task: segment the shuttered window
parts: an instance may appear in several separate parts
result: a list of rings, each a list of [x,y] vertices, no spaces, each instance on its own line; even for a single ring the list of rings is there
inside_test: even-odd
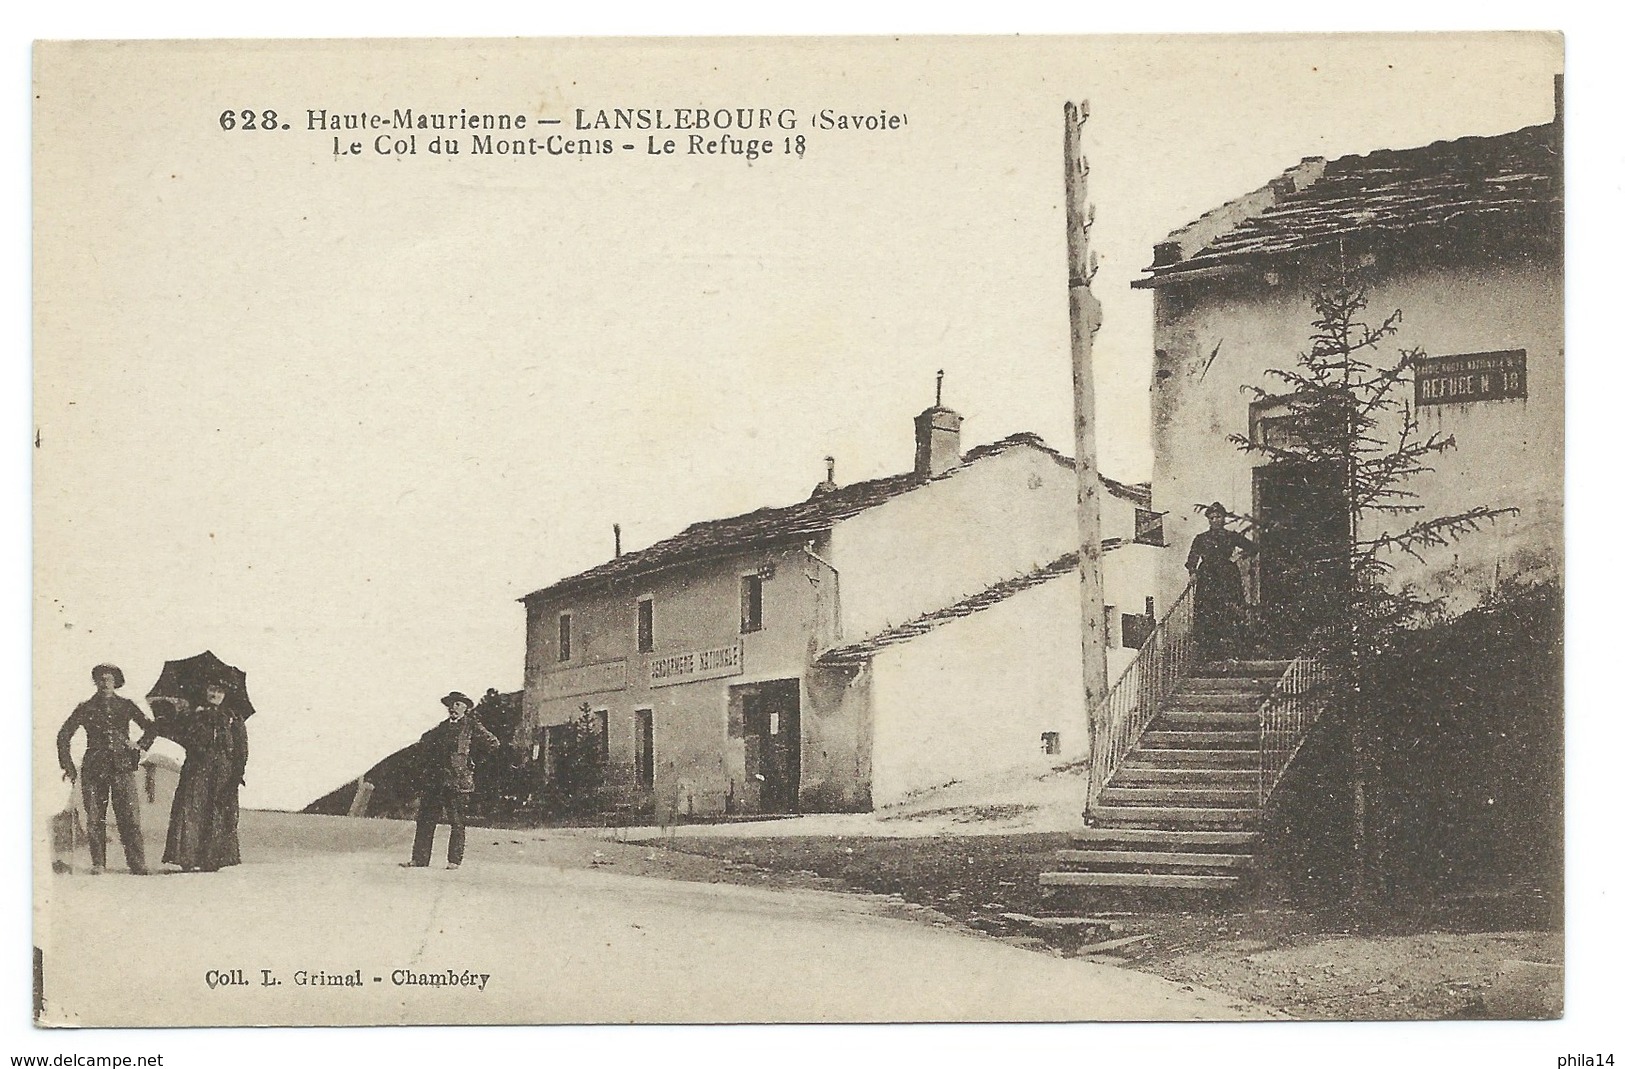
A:
[[[740,590],[740,632],[745,633],[760,631],[763,626],[763,580],[761,576],[753,574],[741,577]]]
[[[637,610],[637,647],[639,652],[647,653],[653,651],[655,647],[653,603],[651,598],[639,599]]]

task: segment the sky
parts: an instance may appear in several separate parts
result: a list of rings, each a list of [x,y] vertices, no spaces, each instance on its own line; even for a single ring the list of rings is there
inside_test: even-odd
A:
[[[1151,294],[1129,288],[1163,235],[1313,154],[1331,157],[1549,121],[1560,52],[1552,37],[1409,38],[1233,38],[855,42],[821,55],[805,43],[481,44],[457,53],[412,45],[187,46],[179,55],[134,46],[41,58],[36,200],[35,703],[40,754],[103,660],[124,666],[132,696],[145,694],[165,660],[209,649],[247,671],[257,709],[245,804],[297,809],[416,737],[440,718],[442,693],[518,689],[523,671],[523,594],[606,559],[617,521],[633,550],[700,520],[804,498],[833,454],[840,483],[892,473],[912,464],[912,416],[931,402],[935,371],[946,371],[944,402],[963,414],[965,448],[1026,429],[1072,451],[1061,173],[1062,100],[1085,99],[1103,326],[1096,343],[1101,469],[1123,480],[1147,478]],[[304,130],[304,110],[515,110],[570,118],[573,107],[795,107],[810,149],[802,159],[627,155],[581,159],[332,157],[330,134]],[[806,129],[806,116],[821,108],[907,113],[905,131],[840,135]],[[252,137],[219,129],[221,108],[276,106],[295,129]]]

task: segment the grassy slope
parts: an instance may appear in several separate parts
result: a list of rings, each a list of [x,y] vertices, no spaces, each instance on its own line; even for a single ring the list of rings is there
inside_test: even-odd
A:
[[[1408,902],[1484,891],[1539,893],[1555,907],[1561,898],[1563,825],[1563,683],[1561,594],[1552,588],[1526,590],[1433,628],[1404,635],[1383,662],[1374,751],[1381,772],[1373,800],[1372,835],[1389,893]],[[1336,729],[1317,734],[1283,782],[1270,829],[1268,864],[1281,895],[1311,901],[1336,899],[1348,846],[1347,737]]]

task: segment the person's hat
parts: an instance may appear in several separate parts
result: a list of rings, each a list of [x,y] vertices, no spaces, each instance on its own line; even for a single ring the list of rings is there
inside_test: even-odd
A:
[[[91,678],[93,682],[97,682],[99,676],[105,673],[111,673],[114,677],[114,689],[122,688],[125,684],[125,678],[121,668],[112,664],[104,663],[96,665],[91,671]]]
[[[231,693],[233,689],[233,685],[232,680],[225,676],[217,675],[206,679],[204,685],[204,689],[218,689],[227,694]]]
[[[1229,516],[1228,511],[1222,503],[1215,501],[1209,505],[1203,510],[1205,514],[1210,517],[1216,514],[1222,516]]]
[[[449,709],[454,703],[459,701],[465,704],[468,708],[472,709],[475,703],[463,693],[454,691],[450,693],[441,699],[443,705]]]

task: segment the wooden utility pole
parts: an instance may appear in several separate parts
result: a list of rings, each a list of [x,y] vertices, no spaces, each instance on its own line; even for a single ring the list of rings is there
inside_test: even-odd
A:
[[[1065,103],[1065,174],[1070,330],[1074,392],[1074,425],[1081,594],[1083,699],[1088,723],[1090,755],[1094,754],[1098,739],[1097,716],[1108,687],[1103,584],[1101,562],[1100,480],[1097,463],[1093,341],[1102,321],[1101,305],[1090,289],[1095,265],[1088,246],[1094,211],[1087,200],[1088,163],[1080,148],[1082,128],[1090,113],[1086,103]]]

